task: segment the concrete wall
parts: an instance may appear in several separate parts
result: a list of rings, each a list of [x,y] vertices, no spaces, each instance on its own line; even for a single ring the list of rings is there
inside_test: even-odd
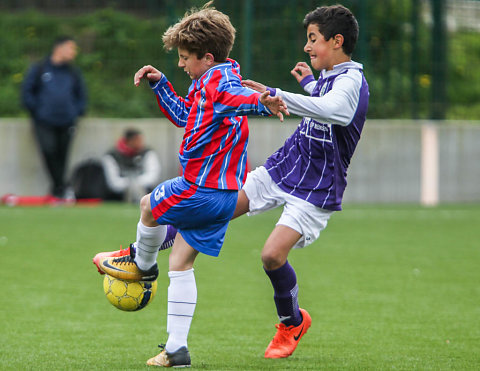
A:
[[[429,124],[424,122],[371,120],[366,123],[362,138],[349,168],[347,189],[345,195],[345,202],[421,202],[422,174],[422,125]],[[435,124],[435,131],[438,138],[438,197],[440,202],[480,202],[480,125],[469,123],[449,123]],[[173,126],[165,119],[126,120],[116,119],[90,119],[81,120],[73,146],[69,164],[70,170],[81,161],[91,158],[97,158],[112,146],[125,128],[131,126],[140,128],[146,135],[146,143],[158,152],[162,166],[162,179],[167,179],[177,175],[179,166],[177,154],[183,131]],[[34,141],[28,119],[5,119],[0,119],[0,196],[7,193],[23,195],[42,195],[48,193],[48,181]],[[299,119],[289,119],[283,124],[272,118],[250,119],[249,159],[252,168],[262,164],[268,155],[278,148],[297,126]]]

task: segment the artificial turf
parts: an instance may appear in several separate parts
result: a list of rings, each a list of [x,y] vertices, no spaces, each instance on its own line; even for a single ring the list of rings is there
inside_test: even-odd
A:
[[[198,300],[189,338],[192,368],[211,370],[285,369],[336,370],[479,370],[480,364],[480,205],[451,205],[429,208],[410,205],[346,205],[343,211],[333,215],[327,228],[312,246],[291,252],[289,260],[296,270],[300,291],[300,306],[308,310],[314,322],[290,359],[264,360],[263,353],[274,333],[277,320],[271,285],[261,266],[260,253],[263,244],[279,215],[279,210],[252,217],[242,217],[231,222],[220,257],[198,256],[195,266]],[[107,204],[94,207],[0,207],[0,280],[2,284],[0,314],[0,370],[34,369],[38,370],[91,369],[120,370],[146,369],[145,360],[159,352],[156,345],[166,341],[166,295],[168,284],[168,252],[160,252],[158,260],[160,272],[157,295],[151,304],[139,312],[122,312],[110,305],[103,294],[102,281],[90,259],[96,252],[114,250],[134,242],[139,207],[123,204]]]

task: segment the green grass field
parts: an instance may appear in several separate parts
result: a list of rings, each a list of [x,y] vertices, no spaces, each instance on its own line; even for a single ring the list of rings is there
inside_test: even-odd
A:
[[[262,353],[275,332],[276,315],[272,289],[260,263],[260,249],[279,215],[278,211],[254,217],[243,217],[232,222],[220,258],[198,256],[195,269],[198,291],[198,302],[189,340],[193,368],[211,370],[268,370],[291,369],[330,370],[479,370],[480,364],[480,205],[454,205],[435,208],[422,208],[414,206],[362,206],[346,205],[345,210],[334,215],[319,240],[306,249],[293,251],[289,260],[296,269],[300,288],[300,305],[309,311],[313,319],[312,326],[291,358],[279,360],[265,360]],[[157,344],[166,341],[167,252],[161,253],[158,260],[160,272],[157,296],[149,306],[140,312],[121,312],[109,304],[103,294],[102,281],[91,261],[95,252],[116,249],[133,241],[138,219],[138,207],[114,204],[95,207],[19,208],[0,207],[1,306],[0,311],[0,370],[40,370],[89,369],[123,370],[146,369],[145,361],[158,352]]]

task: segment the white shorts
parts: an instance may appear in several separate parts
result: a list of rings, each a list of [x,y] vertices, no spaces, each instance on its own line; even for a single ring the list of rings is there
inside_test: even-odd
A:
[[[249,211],[247,215],[255,215],[275,208],[284,205],[284,209],[281,216],[276,225],[284,225],[293,229],[302,235],[302,236],[293,248],[301,248],[307,246],[316,240],[319,236],[321,231],[325,229],[328,221],[333,211],[323,209],[295,196],[288,194],[277,186],[273,181],[265,167],[261,166],[248,173],[243,189],[249,201]]]

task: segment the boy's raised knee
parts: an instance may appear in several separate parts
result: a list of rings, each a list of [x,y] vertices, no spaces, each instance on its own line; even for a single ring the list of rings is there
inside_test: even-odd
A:
[[[158,225],[152,214],[151,206],[150,201],[150,194],[146,194],[148,195],[143,196],[140,201],[141,219],[142,223],[146,226],[152,227]]]
[[[143,210],[147,210],[151,211],[150,200],[150,194],[146,194],[148,195],[143,196],[140,201],[140,208],[142,213],[145,211]]]

